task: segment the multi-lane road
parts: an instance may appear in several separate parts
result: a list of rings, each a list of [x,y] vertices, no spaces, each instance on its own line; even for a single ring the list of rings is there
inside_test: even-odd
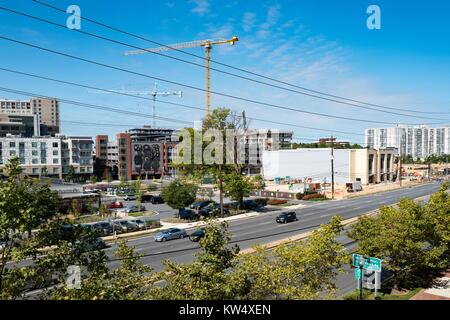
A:
[[[255,244],[263,244],[282,239],[301,233],[316,229],[319,225],[329,222],[333,215],[338,215],[346,219],[358,216],[377,209],[383,205],[393,205],[403,198],[417,198],[434,193],[439,189],[440,183],[431,183],[425,185],[370,195],[346,200],[318,202],[308,204],[304,207],[291,211],[296,211],[299,221],[286,224],[278,224],[274,221],[280,211],[265,212],[255,217],[236,220],[229,223],[229,230],[232,234],[231,243],[236,244],[242,249],[250,248]],[[198,244],[192,242],[187,238],[159,243],[155,242],[153,236],[145,236],[145,237],[129,240],[128,244],[136,247],[136,251],[143,255],[142,262],[157,271],[163,269],[162,260],[170,259],[179,263],[187,263],[193,261],[193,255],[198,249]],[[111,256],[116,247],[114,245],[106,249]],[[111,267],[116,267],[119,262],[112,257]],[[195,230],[191,229],[188,234]]]

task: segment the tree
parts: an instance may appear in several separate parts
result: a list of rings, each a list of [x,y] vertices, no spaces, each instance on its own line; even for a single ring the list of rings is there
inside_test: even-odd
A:
[[[253,187],[253,183],[250,178],[236,172],[226,175],[224,179],[224,190],[233,200],[238,201],[238,208],[241,209],[243,208],[243,201],[244,197],[248,197]]]
[[[96,184],[97,182],[97,177],[95,175],[91,175],[90,179],[90,183],[92,184]]]
[[[71,164],[68,169],[68,171],[65,177],[65,181],[68,182],[73,182],[74,178],[75,180],[76,171],[75,173],[75,169]]]
[[[121,241],[114,255],[120,260],[120,267],[113,270],[109,270],[107,264],[108,260],[105,256],[97,261],[97,268],[94,269],[82,280],[80,289],[70,288],[65,285],[61,288],[57,288],[46,293],[46,297],[56,300],[133,300],[142,298],[146,293],[152,283],[151,277],[146,274],[152,272],[151,268],[143,265],[140,261],[141,255],[135,254],[135,247],[128,247],[124,241]]]
[[[128,180],[125,175],[122,175],[120,178],[119,190],[120,189],[128,189],[130,188],[130,184],[129,184]]]
[[[449,216],[449,204],[448,195],[445,191],[448,186],[446,184],[438,193],[432,196],[429,204],[417,203],[409,199],[404,199],[399,203],[398,208],[386,207],[380,208],[380,212],[377,216],[369,217],[361,217],[347,235],[358,242],[358,252],[365,255],[377,257],[383,259],[387,269],[394,273],[394,286],[399,287],[408,287],[418,285],[422,285],[430,271],[442,269],[449,264],[448,256]]]
[[[141,189],[142,188],[142,184],[141,179],[139,176],[137,180],[133,182],[131,187],[136,197],[136,203],[140,211],[140,207],[142,203],[142,197],[143,193]]]
[[[179,264],[169,261],[165,261],[165,270],[155,275],[156,279],[165,281],[165,285],[161,287],[153,287],[150,295],[152,299],[173,299],[196,300],[215,300],[233,299],[241,294],[235,290],[239,290],[240,284],[231,283],[232,278],[230,272],[235,265],[239,249],[236,245],[230,249],[228,245],[231,236],[227,230],[228,226],[225,222],[218,224],[209,222],[205,230],[205,237],[200,240],[200,252],[195,254],[194,262],[190,264]]]
[[[332,297],[336,289],[335,285],[338,272],[342,270],[343,265],[350,262],[350,258],[343,245],[336,240],[342,230],[340,217],[333,217],[329,224],[323,225],[310,236],[307,240],[279,246],[270,253],[260,247],[256,247],[256,253],[243,256],[234,273],[235,283],[241,283],[244,287],[240,289],[243,294],[242,299],[295,299],[308,300]]]
[[[164,200],[171,208],[179,210],[178,215],[179,217],[181,213],[181,210],[193,203],[195,201],[198,188],[195,184],[184,182],[178,179],[163,187],[161,191],[161,195]]]

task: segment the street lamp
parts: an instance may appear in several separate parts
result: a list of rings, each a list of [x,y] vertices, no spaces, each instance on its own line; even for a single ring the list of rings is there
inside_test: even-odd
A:
[[[359,260],[360,280],[360,286],[359,284],[360,290],[360,300],[363,300],[363,268],[365,260],[362,256]]]

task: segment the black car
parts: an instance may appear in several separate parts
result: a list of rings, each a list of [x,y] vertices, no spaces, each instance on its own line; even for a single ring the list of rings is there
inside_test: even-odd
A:
[[[243,203],[244,208],[247,209],[254,210],[261,209],[263,206],[255,201],[256,200],[244,200]]]
[[[179,213],[180,214],[180,218],[183,219],[193,220],[194,219],[199,218],[199,214],[192,210],[188,209],[181,209]]]
[[[112,225],[108,222],[100,222],[93,225],[93,228],[100,231],[103,235],[108,235],[113,234],[113,229]]]
[[[220,204],[215,204],[211,205],[211,204],[207,206],[198,211],[198,212],[201,216],[206,217],[210,216],[212,211],[217,211],[219,215],[220,213]],[[229,210],[225,208],[223,209],[224,215],[228,215],[229,214]]]
[[[153,195],[147,195],[145,194],[141,196],[141,201],[142,203],[151,202],[154,197]]]
[[[192,204],[190,206],[191,209],[199,210],[211,204],[214,204],[215,202],[211,200],[207,200],[205,201],[201,201],[195,202]]]
[[[279,223],[286,223],[298,220],[295,212],[285,212],[281,214],[276,218],[276,222]]]
[[[163,204],[164,202],[163,198],[160,196],[154,196],[150,199],[150,203],[155,204]]]
[[[205,236],[205,230],[204,228],[200,228],[193,232],[189,237],[189,238],[192,242],[196,242],[201,241],[199,240]]]

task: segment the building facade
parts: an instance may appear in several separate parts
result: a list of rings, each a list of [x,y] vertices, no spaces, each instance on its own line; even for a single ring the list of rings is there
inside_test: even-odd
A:
[[[93,143],[92,139],[87,137],[68,137],[61,135],[54,137],[35,137],[31,138],[10,135],[0,138],[0,170],[2,174],[6,164],[13,157],[18,157],[24,174],[39,177],[44,176],[60,178],[61,179],[69,173],[69,168],[73,167],[74,173],[77,178],[82,180],[89,177],[93,172],[93,163],[92,159]]]
[[[56,134],[60,133],[60,102],[56,99],[33,98],[29,100],[16,100],[0,99],[0,121],[2,126],[7,126],[8,123],[17,124],[21,120],[22,126],[26,126],[26,118],[22,117],[33,117],[34,136],[47,135],[55,136]],[[16,133],[16,127],[8,133]],[[7,116],[14,116],[15,121]],[[41,127],[45,132],[40,133]]]
[[[366,145],[370,148],[383,148],[390,147],[397,148],[402,156],[411,156],[415,159],[422,159],[433,155],[440,156],[438,155],[450,154],[450,127],[446,126],[437,128],[431,128],[427,126],[410,127],[402,125],[397,125],[399,126],[388,128],[366,129],[365,132],[365,139]]]
[[[397,169],[395,165],[395,159],[398,153],[397,149],[391,148],[376,149],[337,149],[333,151],[334,167],[334,176],[336,184],[343,184],[358,181],[365,185],[369,184],[393,181],[396,177]],[[263,155],[263,174],[266,179],[271,180],[278,178],[289,177],[295,179],[308,179],[314,182],[331,182],[332,176],[331,162],[332,158],[332,152],[331,148],[301,148],[292,150],[265,151]]]

